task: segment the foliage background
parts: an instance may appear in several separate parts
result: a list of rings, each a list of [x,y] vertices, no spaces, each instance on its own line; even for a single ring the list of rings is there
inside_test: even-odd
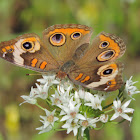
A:
[[[40,35],[44,29],[52,25],[57,24],[73,23],[84,24],[93,27],[94,30],[93,37],[102,31],[116,34],[121,37],[125,41],[127,46],[127,50],[125,54],[122,59],[125,64],[124,77],[128,78],[132,75],[134,76],[133,80],[140,81],[140,38],[139,40],[140,32],[140,1],[138,0],[69,0],[4,0],[0,0],[0,41],[10,40],[15,37],[24,33],[29,33],[34,32]],[[22,140],[27,139],[40,140],[38,139],[45,140],[49,139],[56,140],[68,140],[73,139],[73,134],[69,135],[66,135],[66,132],[52,132],[44,134],[38,135],[35,128],[40,126],[41,124],[39,121],[39,115],[44,115],[44,112],[41,111],[36,107],[29,104],[25,104],[19,107],[19,103],[22,103],[21,95],[25,94],[29,95],[30,87],[34,84],[37,77],[33,76],[27,77],[26,74],[28,73],[32,73],[34,72],[25,69],[14,66],[4,60],[0,59],[0,140]],[[110,140],[114,139],[115,140],[137,140],[140,138],[139,134],[140,124],[140,99],[139,95],[135,95],[137,100],[133,102],[132,107],[135,108],[134,117],[130,127],[128,122],[123,123],[119,125],[107,124],[105,126],[102,130],[98,131],[91,130],[91,139],[102,140],[106,139]],[[139,83],[136,83],[137,87],[140,89]]]

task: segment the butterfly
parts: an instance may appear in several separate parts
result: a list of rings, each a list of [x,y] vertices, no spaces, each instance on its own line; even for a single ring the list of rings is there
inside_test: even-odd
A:
[[[30,33],[22,35],[16,38],[9,41],[1,42],[0,45],[0,57],[12,63],[25,68],[42,73],[51,72],[55,72],[58,78],[62,79],[68,77],[74,83],[82,86],[88,88],[101,91],[113,91],[118,89],[122,86],[123,82],[122,77],[123,64],[115,61],[115,60],[123,55],[126,49],[126,47],[122,39],[112,34],[107,33],[103,32],[99,33],[90,43],[92,32],[92,28],[84,25],[76,24],[58,24],[50,27],[44,30],[42,40],[38,35],[34,33]]]

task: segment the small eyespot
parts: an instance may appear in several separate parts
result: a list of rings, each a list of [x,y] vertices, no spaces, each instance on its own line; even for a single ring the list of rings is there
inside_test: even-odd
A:
[[[103,49],[108,47],[109,46],[109,42],[105,41],[103,41],[99,46],[99,48]]]
[[[107,85],[111,85],[112,83],[113,82],[109,81],[108,80]]]
[[[65,42],[65,36],[61,33],[57,33],[53,34],[50,38],[50,41],[52,45],[56,46],[60,46],[64,44]]]
[[[26,51],[31,51],[34,47],[34,46],[33,42],[27,41],[22,43],[22,48]]]
[[[8,52],[11,53],[15,50],[12,49],[9,49]]]
[[[113,50],[108,50],[103,52],[96,58],[100,61],[106,61],[114,57],[115,53],[115,51]]]
[[[71,38],[74,40],[79,39],[81,37],[81,33],[79,32],[75,32],[71,34]]]
[[[116,80],[114,79],[110,80],[107,82],[107,85],[111,88],[112,88],[117,85]]]

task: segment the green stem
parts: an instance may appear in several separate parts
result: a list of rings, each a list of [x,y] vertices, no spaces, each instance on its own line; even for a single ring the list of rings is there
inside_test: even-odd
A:
[[[123,102],[126,98],[124,96],[121,102],[123,103]]]
[[[51,105],[51,102],[47,99],[46,98],[47,103]]]
[[[102,108],[105,109],[113,105],[113,103],[112,103],[108,105],[104,107]]]
[[[125,121],[125,119],[124,119],[119,122],[110,122],[113,124],[119,124]]]
[[[84,132],[83,140],[90,140],[90,138],[89,129],[87,127]]]
[[[83,139],[81,135],[81,127],[78,129],[77,140],[82,140]]]
[[[56,87],[55,89],[54,84],[52,87],[56,92]]]
[[[103,113],[105,114],[114,110],[115,109],[111,109],[106,111]]]
[[[77,140],[90,140],[89,128],[88,130],[88,128],[86,129],[85,130],[82,138],[81,133],[81,128],[78,129]]]
[[[103,128],[105,124],[103,123],[101,127],[97,128],[93,128],[96,130],[99,130]]]
[[[47,99],[46,98],[46,102],[49,107],[52,112],[54,109],[51,102]]]
[[[120,99],[123,95],[123,93],[119,95],[118,98]]]
[[[37,103],[35,105],[39,107],[40,109],[45,110],[45,108],[44,108]]]
[[[118,98],[119,97],[120,98],[122,91],[119,90]]]

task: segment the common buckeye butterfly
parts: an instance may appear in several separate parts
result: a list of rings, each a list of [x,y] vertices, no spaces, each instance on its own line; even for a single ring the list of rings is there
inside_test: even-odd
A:
[[[92,33],[92,29],[88,26],[76,24],[57,24],[59,25],[54,25],[48,28],[43,31],[43,38],[41,39],[37,34],[31,33],[22,35],[16,38],[9,41],[1,42],[0,45],[0,57],[12,63],[22,67],[43,73],[47,72],[52,71],[56,73],[58,78],[62,79],[67,76],[71,80],[76,84],[80,85],[84,87],[96,90],[107,91],[113,91],[119,89],[123,83],[122,78],[122,72],[123,66],[120,62],[115,62],[115,60],[123,55],[125,51],[126,47],[122,39],[112,34],[102,32],[95,37],[90,44],[90,40]]]

